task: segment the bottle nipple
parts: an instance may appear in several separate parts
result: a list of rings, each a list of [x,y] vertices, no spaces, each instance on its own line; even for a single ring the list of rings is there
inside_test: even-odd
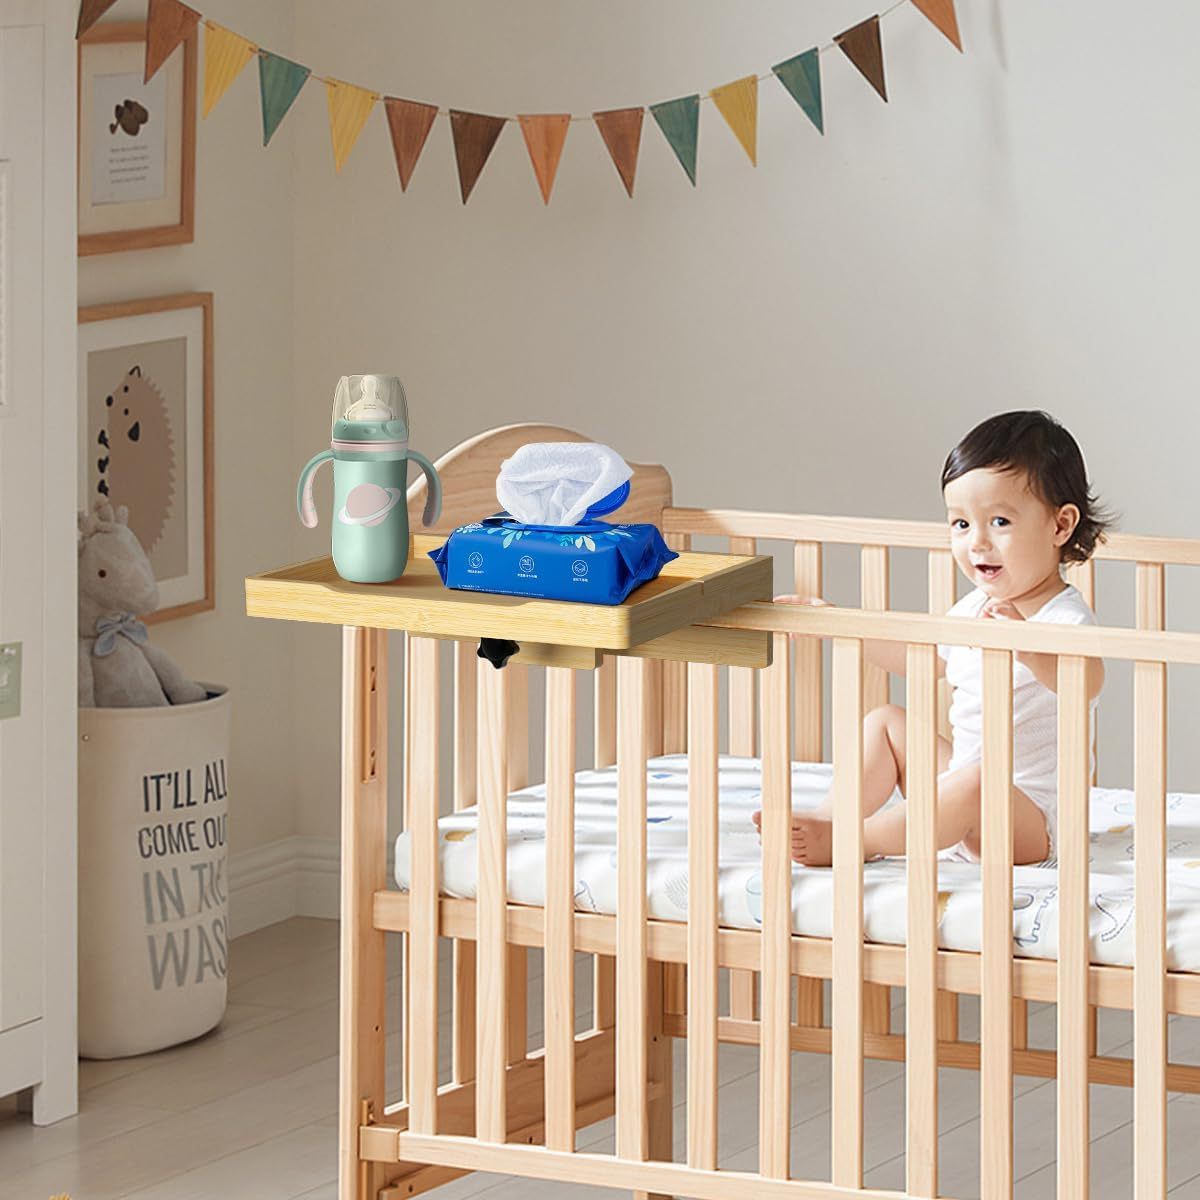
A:
[[[389,405],[377,395],[378,379],[373,375],[364,375],[362,379],[362,396],[347,409],[345,419],[352,421],[385,421],[392,420],[394,416]]]

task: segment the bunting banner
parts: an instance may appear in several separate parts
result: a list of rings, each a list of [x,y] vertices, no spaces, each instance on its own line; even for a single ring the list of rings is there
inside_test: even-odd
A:
[[[259,68],[264,147],[266,147],[312,72],[307,67],[266,51],[259,51]]]
[[[887,97],[879,22],[879,18],[875,16],[837,35],[834,41],[885,102]]]
[[[268,144],[310,79],[325,85],[334,168],[340,174],[378,102],[385,114],[402,193],[406,191],[438,117],[448,117],[463,204],[469,200],[506,124],[519,124],[543,204],[549,205],[572,121],[587,120],[596,126],[628,197],[633,198],[645,116],[648,111],[692,185],[696,187],[701,103],[711,101],[754,166],[757,160],[760,83],[775,78],[819,134],[824,136],[827,90],[821,58],[829,52],[842,55],[885,102],[888,98],[880,19],[910,5],[960,52],[963,48],[954,0],[896,0],[886,9],[834,35],[830,43],[810,47],[775,64],[767,73],[746,75],[719,86],[650,105],[601,110],[582,115],[560,112],[511,116],[474,112],[380,93],[355,83],[314,74],[309,67],[266,50],[242,35],[209,20],[181,0],[148,0],[144,80],[149,81],[178,47],[204,25],[203,117],[207,117],[253,58],[257,57],[264,147]],[[115,0],[80,0],[76,38],[83,38],[114,5]]]
[[[196,33],[201,19],[200,14],[177,0],[149,0],[146,28],[147,34],[145,57],[144,83],[148,83],[177,46]]]
[[[758,76],[752,75],[712,90],[710,94],[717,108],[741,144],[753,165],[757,165]]]
[[[673,100],[651,105],[650,111],[687,174],[694,187],[696,183],[696,172],[700,97],[698,93]]]
[[[632,198],[645,109],[639,107],[598,112],[591,114],[628,194]]]
[[[209,22],[206,29],[204,53],[204,86],[202,116],[206,118],[237,77],[257,52],[257,47],[246,39],[216,24]]]
[[[326,80],[331,135],[336,171],[340,172],[378,98],[376,94],[360,87],[335,80]]]
[[[773,72],[820,133],[824,133],[819,53],[815,47],[773,66]]]
[[[406,191],[417,161],[423,149],[438,112],[437,106],[393,97],[386,97],[384,104],[402,191]]]
[[[570,114],[547,114],[541,115],[520,116],[519,120],[544,203],[548,205],[555,178],[571,120]]]

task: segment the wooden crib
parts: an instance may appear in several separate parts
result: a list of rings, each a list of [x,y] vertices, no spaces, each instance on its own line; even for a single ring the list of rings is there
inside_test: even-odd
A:
[[[981,1091],[981,1186],[984,1199],[1013,1194],[1013,1074],[1057,1076],[1058,1197],[1088,1197],[1089,1082],[1134,1087],[1136,1198],[1166,1196],[1167,1091],[1200,1092],[1200,1067],[1167,1061],[1167,1013],[1200,1016],[1200,976],[1166,970],[1166,665],[1200,665],[1200,635],[1165,632],[1165,565],[1200,565],[1200,542],[1114,535],[1097,556],[1136,563],[1137,630],[971,621],[889,610],[889,553],[900,547],[928,557],[928,614],[943,614],[955,600],[954,570],[944,524],[674,508],[663,468],[641,466],[624,520],[656,520],[677,549],[714,535],[735,555],[754,556],[762,540],[793,544],[795,591],[821,594],[823,545],[861,546],[861,609],[743,605],[675,638],[598,661],[543,645],[500,672],[476,659],[474,643],[444,643],[410,631],[389,607],[388,591],[328,583],[328,571],[299,569],[246,581],[250,614],[343,624],[343,705],[340,1197],[400,1200],[475,1170],[713,1199],[899,1195],[863,1189],[864,1057],[903,1060],[906,1072],[906,1195],[938,1196],[938,1065],[979,1069]],[[1059,654],[1059,952],[1057,961],[1013,957],[1011,816],[1012,654],[1021,651]],[[1087,930],[1089,743],[1085,659],[1134,662],[1136,960],[1134,968],[1092,965]],[[939,642],[984,648],[982,953],[939,950],[934,826],[935,740],[945,705],[934,666]],[[905,947],[864,942],[860,751],[864,713],[888,698],[888,680],[863,662],[865,638],[906,643],[910,814]],[[728,752],[763,759],[762,930],[717,926],[717,767],[721,671],[727,671]],[[820,761],[826,739],[822,643],[832,643],[829,716],[836,803],[832,939],[791,933],[790,760]],[[617,915],[575,911],[574,788],[578,685],[594,691],[593,762],[618,766]],[[646,877],[646,760],[654,754],[688,753],[688,921],[648,919]],[[529,672],[545,670],[546,905],[529,908],[506,900],[505,797],[541,773],[529,752]],[[551,426],[516,426],[481,435],[439,461],[447,499],[438,534],[493,510],[497,465],[525,441],[581,439]],[[832,1054],[832,1178],[827,1182],[790,1178],[790,1052]],[[760,1046],[758,1173],[717,1167],[717,1043]],[[405,627],[403,809],[411,844],[411,887],[401,893],[389,879],[387,628]],[[478,897],[468,901],[439,894],[437,839],[440,796],[458,809],[479,805]],[[453,944],[450,1080],[438,1079],[438,940]],[[544,1046],[530,1052],[526,1039],[526,950],[544,951]],[[1096,1007],[1133,1011],[1133,1058],[1096,1054]],[[686,1146],[672,1146],[672,1039],[687,1039]],[[1025,1035],[1029,1001],[1057,1003],[1057,1051],[1030,1048]],[[575,953],[595,955],[592,1028],[576,1033]],[[404,1102],[385,1103],[385,1036],[398,1018],[404,1067]],[[387,1012],[386,935],[404,934],[405,1004]],[[615,1115],[615,1155],[576,1152],[576,1130]],[[980,996],[980,1040],[959,1040],[958,996]],[[905,1034],[892,1032],[888,989],[905,988]],[[443,674],[453,689],[453,728],[439,724]],[[772,645],[769,666],[743,664],[766,636]],[[718,973],[729,971],[729,1011],[718,1011]],[[1093,599],[1091,563],[1074,580]],[[424,485],[413,486],[409,510],[420,512]],[[265,588],[285,577],[306,586]]]

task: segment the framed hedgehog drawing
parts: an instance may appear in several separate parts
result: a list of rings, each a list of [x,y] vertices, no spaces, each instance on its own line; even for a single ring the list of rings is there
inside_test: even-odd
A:
[[[197,34],[187,37],[148,83],[143,82],[146,48],[146,22],[100,22],[78,40],[78,253],[82,256],[192,242],[194,234],[195,156],[197,81]]]
[[[190,293],[79,309],[79,397],[82,446],[78,507],[86,510],[98,496],[129,507],[129,524],[146,550],[159,585],[161,608],[147,619],[157,622],[214,608],[213,541],[213,444],[212,293]]]

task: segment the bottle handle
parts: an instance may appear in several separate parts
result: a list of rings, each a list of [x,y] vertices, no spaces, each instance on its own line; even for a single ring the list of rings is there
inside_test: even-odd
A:
[[[423,455],[409,448],[407,453],[409,458],[420,466],[425,475],[427,484],[427,495],[422,518],[423,526],[428,527],[434,524],[440,517],[442,505],[442,493],[440,477],[432,463]]]
[[[297,489],[297,510],[303,525],[308,528],[315,528],[318,524],[318,517],[313,497],[313,480],[317,470],[324,462],[333,458],[333,449],[327,449],[312,457],[304,468],[299,479]]]

